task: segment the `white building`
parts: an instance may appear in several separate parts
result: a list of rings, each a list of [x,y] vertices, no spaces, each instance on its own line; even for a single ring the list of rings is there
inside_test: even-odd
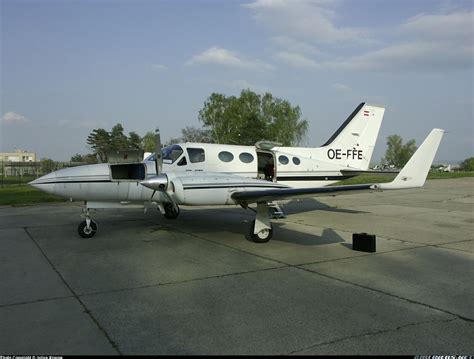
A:
[[[0,162],[36,162],[36,153],[34,152],[29,152],[22,150],[17,150],[14,152],[0,152]]]
[[[3,176],[14,176],[33,175],[37,175],[40,165],[37,161],[36,152],[29,152],[22,150],[17,150],[14,152],[0,152],[0,171]]]

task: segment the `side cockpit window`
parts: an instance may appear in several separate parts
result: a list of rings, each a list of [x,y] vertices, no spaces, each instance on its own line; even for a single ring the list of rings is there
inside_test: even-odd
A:
[[[183,153],[183,149],[178,145],[171,145],[162,149],[163,158],[163,162],[167,164],[171,164],[175,162],[181,155]]]
[[[187,151],[189,159],[191,163],[195,163],[204,162],[205,160],[205,154],[204,149],[200,148],[187,148]]]

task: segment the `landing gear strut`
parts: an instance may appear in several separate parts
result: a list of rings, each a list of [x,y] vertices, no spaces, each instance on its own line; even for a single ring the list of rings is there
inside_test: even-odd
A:
[[[86,205],[84,206],[81,216],[86,219],[78,225],[78,232],[81,237],[84,238],[90,238],[94,236],[97,230],[97,223],[90,218],[90,215],[89,210]]]
[[[269,241],[272,237],[273,233],[272,225],[271,225],[268,213],[269,209],[267,203],[257,203],[256,217],[252,224],[250,228],[250,237],[253,242],[258,243],[265,243]]]

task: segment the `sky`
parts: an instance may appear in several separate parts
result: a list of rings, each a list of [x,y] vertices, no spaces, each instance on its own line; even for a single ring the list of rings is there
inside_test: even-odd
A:
[[[424,0],[244,0],[240,1],[194,0],[163,1],[153,0],[0,0],[1,24],[1,54],[0,151],[7,152],[19,149],[37,152],[38,157],[63,161],[78,153],[89,153],[86,137],[95,128],[111,129],[116,123],[121,123],[127,133],[133,131],[143,135],[159,126],[163,141],[178,136],[185,126],[201,127],[197,114],[212,92],[238,96],[243,88],[260,93],[269,92],[300,107],[303,117],[311,124],[303,146],[317,147],[323,144],[361,102],[382,106],[386,108],[373,159],[378,160],[384,155],[387,135],[398,134],[406,141],[414,138],[419,145],[434,126],[447,130],[435,160],[455,162],[474,156],[474,71],[474,13],[472,1]]]

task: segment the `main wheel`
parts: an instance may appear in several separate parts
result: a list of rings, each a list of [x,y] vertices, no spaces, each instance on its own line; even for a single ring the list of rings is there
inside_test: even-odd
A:
[[[253,242],[258,243],[265,243],[269,241],[272,237],[273,233],[273,229],[272,228],[268,229],[264,229],[259,232],[255,234],[254,231],[255,225],[255,221],[253,221],[251,226],[250,229],[250,236]]]
[[[170,203],[168,202],[163,204],[165,212],[164,216],[168,219],[176,219],[178,216],[180,211],[178,205],[176,205],[176,210],[174,207],[173,203]]]
[[[90,226],[88,229],[87,224],[87,222],[85,221],[81,222],[78,227],[78,231],[79,235],[83,238],[90,238],[94,236],[97,230],[97,224],[95,221],[91,220],[90,222]]]

